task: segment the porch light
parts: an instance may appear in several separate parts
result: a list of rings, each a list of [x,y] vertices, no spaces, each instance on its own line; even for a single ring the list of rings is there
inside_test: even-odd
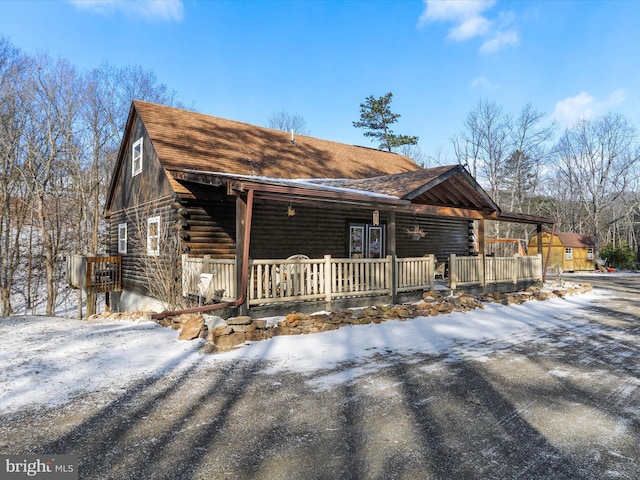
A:
[[[287,216],[290,217],[291,217],[295,216],[296,212],[294,208],[293,209],[292,204],[289,204],[288,208],[287,209]]]

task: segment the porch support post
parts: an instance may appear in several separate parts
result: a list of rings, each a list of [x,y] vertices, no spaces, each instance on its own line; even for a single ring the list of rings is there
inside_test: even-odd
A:
[[[486,253],[485,250],[485,220],[483,219],[479,219],[478,222],[478,242],[479,254],[483,255]]]
[[[387,253],[390,258],[390,286],[391,300],[392,304],[396,304],[397,294],[397,265],[396,258],[397,260],[396,247],[396,220],[395,211],[388,211],[388,218],[387,247]]]
[[[242,195],[238,194],[236,197],[236,281],[236,291],[239,298],[242,294],[247,292],[242,292],[242,274],[245,267],[244,263],[244,250],[246,230],[246,223],[247,201]],[[245,299],[245,302],[238,306],[238,315],[247,315],[248,311],[248,303]]]
[[[486,278],[484,264],[485,260],[484,259],[486,255],[485,246],[485,222],[484,218],[479,220],[478,221],[478,230],[479,254],[482,258],[483,267],[480,280],[483,287],[486,285]]]

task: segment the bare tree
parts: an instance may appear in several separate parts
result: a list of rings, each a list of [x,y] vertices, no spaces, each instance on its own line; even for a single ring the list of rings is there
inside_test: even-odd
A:
[[[553,137],[555,129],[554,123],[545,123],[546,115],[542,112],[536,110],[530,103],[523,107],[518,116],[509,119],[508,125],[509,133],[509,146],[511,153],[503,164],[500,175],[505,189],[508,193],[508,208],[512,211],[516,210],[530,213],[531,204],[527,204],[527,199],[534,195],[539,185],[542,170],[550,152],[549,144]]]
[[[0,290],[1,316],[9,316],[13,311],[11,300],[11,290],[16,272],[22,259],[21,244],[28,210],[27,193],[20,179],[20,171],[22,159],[22,134],[25,124],[25,98],[23,89],[29,60],[5,40],[0,39]]]
[[[464,165],[471,161],[470,167],[472,174],[488,184],[492,198],[497,199],[500,192],[501,182],[501,172],[509,152],[509,120],[502,107],[493,102],[484,100],[479,102],[475,109],[470,112],[465,122],[466,129],[456,141],[458,147],[457,152],[466,156],[458,160]]]
[[[291,113],[283,109],[279,111],[274,111],[267,120],[267,127],[270,128],[287,132],[292,132],[302,135],[309,135],[310,131],[307,127],[307,123],[303,116],[296,113]]]
[[[602,232],[638,207],[638,197],[627,195],[638,188],[638,169],[640,158],[637,130],[620,114],[608,114],[592,120],[582,120],[572,128],[565,131],[556,148],[558,172],[562,181],[561,188],[568,190],[579,203],[580,209],[576,216],[583,216],[588,224],[588,232],[592,235],[598,249],[601,245],[600,238]],[[626,204],[624,208],[616,213],[613,207],[621,203]]]
[[[22,173],[36,217],[43,246],[45,261],[47,293],[46,315],[54,315],[59,282],[57,266],[58,254],[65,249],[64,242],[74,225],[67,223],[70,218],[67,214],[69,205],[65,200],[65,194],[69,191],[68,177],[71,172],[72,160],[77,154],[73,131],[80,105],[82,89],[76,71],[64,60],[53,61],[44,54],[37,61],[29,83],[30,103],[26,143],[27,152]]]

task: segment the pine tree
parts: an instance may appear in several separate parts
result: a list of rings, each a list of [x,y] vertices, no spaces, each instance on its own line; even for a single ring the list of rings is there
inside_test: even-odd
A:
[[[416,145],[418,141],[418,136],[397,135],[390,129],[390,125],[398,121],[400,115],[391,112],[390,105],[393,95],[391,92],[377,99],[372,96],[367,97],[366,102],[360,105],[360,121],[353,122],[353,127],[368,129],[364,133],[365,136],[379,140],[379,149],[386,150],[390,152],[394,149],[406,145]]]

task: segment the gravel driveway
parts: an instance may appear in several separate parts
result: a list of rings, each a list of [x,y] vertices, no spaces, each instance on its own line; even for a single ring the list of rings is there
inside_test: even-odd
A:
[[[0,453],[78,453],[81,479],[479,479],[640,479],[640,276],[615,277],[603,275],[569,279],[589,282],[612,293],[588,310],[579,310],[554,331],[542,332],[534,342],[487,342],[487,355],[470,358],[457,354],[442,356],[390,354],[373,359],[378,368],[357,377],[336,387],[334,382],[326,382],[337,370],[319,371],[310,375],[264,375],[264,364],[235,362],[213,370],[197,369],[132,386],[127,392],[84,396],[59,409],[20,413],[0,420]],[[342,365],[337,371],[354,371],[366,365]]]

